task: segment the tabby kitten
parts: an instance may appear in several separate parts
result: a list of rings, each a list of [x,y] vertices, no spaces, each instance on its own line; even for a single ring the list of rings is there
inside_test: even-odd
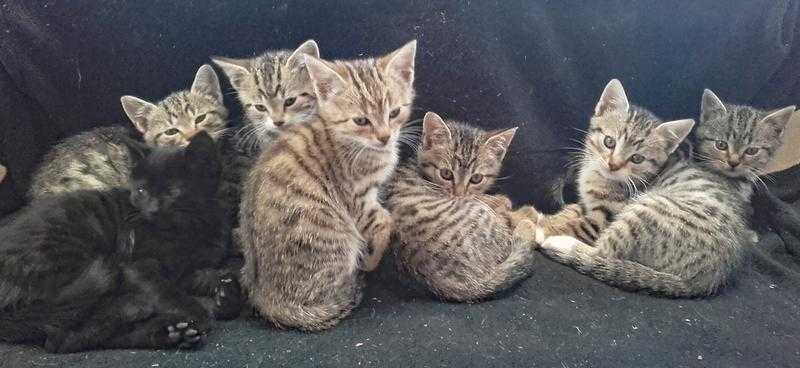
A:
[[[590,130],[587,136],[587,156],[581,171],[594,170],[610,182],[625,182],[643,177],[642,190],[631,194],[625,203],[618,206],[614,218],[591,245],[570,236],[550,236],[542,244],[543,251],[557,261],[573,266],[579,271],[615,286],[631,290],[641,290],[672,297],[697,297],[710,295],[726,284],[742,258],[744,248],[752,243],[744,213],[748,198],[741,192],[738,180],[703,168],[692,161],[685,150],[677,149],[694,125],[692,119],[663,123],[651,115],[642,119],[643,113],[630,105],[618,81],[612,81],[607,88],[590,123]],[[607,185],[582,181],[581,194],[588,193],[587,185]]]
[[[243,282],[252,303],[265,318],[280,327],[317,331],[332,327],[360,303],[363,286],[363,271],[370,271],[376,268],[388,243],[392,229],[391,217],[378,201],[381,186],[391,175],[398,161],[397,144],[400,130],[408,120],[414,95],[413,84],[416,40],[387,55],[376,59],[328,62],[306,55],[305,60],[318,103],[319,118],[305,124],[295,125],[282,134],[260,157],[244,186],[240,223],[244,255]]]
[[[32,202],[9,224],[0,229],[0,341],[43,345],[47,351],[64,353],[98,348],[195,347],[200,345],[208,328],[210,312],[218,313],[237,291],[216,275],[216,286],[209,283],[208,277],[222,262],[225,250],[220,246],[219,213],[213,198],[219,178],[220,165],[214,142],[206,133],[200,133],[193,138],[185,150],[157,152],[141,160],[135,144],[130,148],[137,165],[132,171],[133,191],[117,188],[106,191],[87,190],[46,197]],[[203,307],[202,299],[217,308],[213,312]]]
[[[392,180],[387,205],[391,211],[399,241],[394,250],[401,270],[427,286],[436,295],[447,300],[469,302],[481,300],[508,288],[530,274],[533,268],[534,238],[534,223],[527,219],[516,222],[511,213],[510,200],[503,196],[484,194],[493,184],[500,171],[503,158],[517,128],[490,133],[458,122],[444,121],[435,113],[428,112],[423,119],[422,143],[418,151],[416,160],[400,168]]]
[[[227,164],[223,169],[223,176],[220,191],[220,198],[234,224],[237,220],[238,208],[240,201],[242,184],[262,149],[277,136],[278,132],[296,124],[307,122],[316,117],[316,98],[304,62],[304,54],[319,58],[320,54],[316,41],[308,40],[293,51],[288,50],[268,51],[258,57],[247,59],[234,59],[219,57],[212,57],[213,62],[220,67],[229,79],[236,92],[244,111],[244,125],[220,139],[223,158]]]
[[[240,133],[243,143],[251,147],[257,146],[265,139],[274,139],[276,132],[291,125],[309,121],[316,116],[316,101],[307,70],[304,65],[304,55],[320,58],[318,46],[314,40],[308,40],[293,51],[286,50],[268,51],[256,57],[248,59],[235,59],[219,57],[212,57],[212,61],[223,70],[235,90],[244,111],[244,130]]]
[[[695,144],[695,157],[704,167],[730,177],[739,178],[748,182],[758,182],[773,154],[781,145],[781,136],[796,107],[790,106],[770,112],[746,106],[723,103],[711,90],[705,89],[701,103],[700,123],[693,136]]]
[[[121,125],[96,128],[68,138],[56,146],[44,156],[42,163],[34,175],[29,194],[31,200],[45,195],[92,189],[103,190],[125,186],[133,165],[130,151],[124,141],[132,136]],[[200,131],[206,131],[213,136],[221,133],[226,126],[228,112],[224,105],[217,75],[209,65],[203,65],[198,71],[190,90],[179,91],[171,94],[155,105],[132,96],[122,96],[121,101],[123,108],[135,127],[143,136],[145,143],[151,147],[186,147],[190,138]]]
[[[570,204],[554,215],[540,215],[537,222],[544,235],[569,235],[591,244],[601,232],[628,203],[629,199],[637,194],[656,178],[669,157],[677,148],[683,137],[676,142],[675,130],[681,131],[694,124],[690,119],[665,123],[645,108],[629,104],[622,84],[614,78],[607,84],[595,109],[580,157],[577,182],[580,200],[578,204]],[[620,141],[628,143],[620,146]]]

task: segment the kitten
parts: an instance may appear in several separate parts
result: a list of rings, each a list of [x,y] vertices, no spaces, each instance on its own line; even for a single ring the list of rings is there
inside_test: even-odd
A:
[[[644,110],[630,105],[620,83],[614,79],[606,88],[590,121],[590,129],[586,139],[586,154],[581,171],[581,200],[584,208],[592,208],[591,201],[597,197],[583,197],[592,190],[600,190],[611,185],[619,186],[632,180],[638,186],[614,204],[613,218],[590,245],[571,236],[549,236],[541,245],[544,252],[555,260],[572,266],[581,272],[620,288],[643,291],[671,297],[699,297],[713,294],[726,283],[742,259],[744,249],[751,243],[748,227],[744,216],[747,198],[743,196],[735,179],[704,169],[692,161],[684,148],[677,149],[695,124],[691,119],[664,123]],[[588,171],[596,174],[596,180],[587,180]]]
[[[241,187],[249,171],[263,148],[276,137],[279,132],[295,124],[304,123],[316,117],[316,100],[308,74],[303,62],[305,54],[318,58],[320,54],[316,41],[310,40],[302,44],[293,52],[288,50],[268,51],[259,56],[248,59],[234,59],[219,57],[212,57],[213,62],[221,68],[236,91],[244,112],[244,125],[220,139],[223,158],[226,165],[223,170],[220,198],[234,224],[237,217],[241,194]]]
[[[317,105],[310,79],[303,62],[305,54],[320,59],[319,47],[314,40],[308,40],[293,51],[286,50],[268,51],[256,57],[248,59],[234,59],[219,57],[212,57],[212,61],[224,71],[236,92],[243,109],[245,126],[243,140],[249,146],[259,146],[262,139],[274,139],[276,132],[291,125],[306,122],[316,117]]]
[[[328,62],[306,55],[305,60],[318,103],[319,118],[305,124],[296,125],[285,132],[261,155],[244,185],[240,224],[245,263],[242,280],[251,302],[263,317],[280,327],[317,331],[332,327],[349,314],[360,302],[363,286],[363,271],[370,271],[376,268],[388,243],[392,229],[392,220],[378,200],[381,187],[394,170],[398,159],[397,144],[400,130],[408,120],[414,95],[413,84],[416,40],[381,58]]]
[[[7,174],[7,170],[5,166],[1,165],[0,166],[0,183],[2,183],[5,178],[6,174]]]
[[[0,229],[0,341],[41,344],[47,351],[64,353],[98,348],[195,347],[200,345],[208,328],[209,312],[200,301],[216,295],[217,301],[231,302],[218,288],[236,293],[222,281],[213,287],[206,283],[206,276],[219,266],[225,251],[219,243],[219,212],[212,197],[218,184],[220,164],[214,143],[206,133],[200,133],[193,138],[185,150],[158,152],[138,161],[132,172],[133,192],[118,187],[108,191],[77,191],[34,201],[10,224]],[[134,143],[131,151],[138,155]]]
[[[510,287],[531,273],[533,267],[534,223],[524,218],[518,226],[512,215],[510,200],[504,196],[484,194],[493,184],[500,171],[503,158],[517,128],[490,133],[464,124],[451,121],[445,122],[436,113],[428,112],[423,119],[422,141],[416,160],[400,168],[392,181],[387,205],[391,210],[399,240],[395,250],[400,268],[440,297],[447,300],[472,302],[486,298]]]
[[[126,128],[119,126],[107,126],[93,129],[68,138],[54,147],[44,157],[41,165],[34,174],[29,194],[30,199],[34,199],[47,195],[83,190],[104,190],[126,186],[133,164],[130,150],[124,142],[131,137]],[[122,96],[121,101],[123,108],[137,130],[143,135],[144,141],[149,147],[183,147],[198,131],[207,131],[213,136],[220,134],[227,124],[227,110],[224,106],[217,76],[210,66],[204,65],[198,71],[190,90],[175,92],[156,104],[150,103],[132,96]]]
[[[765,174],[765,169],[775,151],[780,147],[782,134],[796,107],[791,106],[769,112],[746,106],[723,103],[711,90],[705,89],[701,103],[700,123],[693,136],[695,144],[695,157],[700,164],[709,169],[730,177],[739,178],[746,182],[761,182],[759,175]]]
[[[591,244],[630,200],[635,195],[656,177],[672,151],[665,153],[664,148],[676,149],[678,145],[665,147],[663,142],[669,141],[673,125],[688,124],[688,121],[672,122],[659,128],[655,128],[663,122],[648,110],[638,106],[629,104],[621,83],[614,78],[605,88],[594,112],[581,154],[577,180],[579,203],[568,205],[554,215],[539,215],[537,224],[542,229],[544,236],[555,235],[569,235]],[[632,145],[616,148],[618,139],[615,134],[623,135]],[[615,133],[606,135],[600,126],[612,126],[606,129]],[[645,145],[646,140],[656,144]],[[637,134],[636,138],[628,137],[633,134]],[[613,152],[613,159],[607,156]],[[608,159],[598,160],[598,156]],[[646,152],[634,152],[642,149]],[[679,150],[678,155],[684,154]]]

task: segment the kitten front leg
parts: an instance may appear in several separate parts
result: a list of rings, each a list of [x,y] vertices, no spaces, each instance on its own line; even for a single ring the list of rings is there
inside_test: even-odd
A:
[[[367,251],[368,252],[364,259],[364,270],[368,272],[375,270],[379,265],[383,255],[390,243],[394,227],[394,223],[389,212],[378,204],[378,206],[372,213],[371,218],[367,220],[367,226],[362,230],[362,234],[367,240],[369,245]]]
[[[568,236],[576,238],[587,244],[593,244],[599,233],[608,225],[608,220],[603,212],[599,211],[593,211],[585,212],[582,206],[575,204],[570,204],[557,213],[552,215],[540,215],[537,224],[539,236],[536,238],[539,243],[545,238],[560,235]]]

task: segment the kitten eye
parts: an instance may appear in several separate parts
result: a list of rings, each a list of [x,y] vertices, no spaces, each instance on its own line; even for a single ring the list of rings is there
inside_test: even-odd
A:
[[[352,119],[355,124],[359,126],[365,126],[369,124],[371,124],[371,122],[368,118],[364,117],[360,117],[358,118],[354,118]]]
[[[717,141],[715,144],[715,148],[719,150],[723,151],[728,149],[728,145],[726,142],[722,141]]]
[[[291,98],[286,99],[284,103],[284,107],[289,107],[293,105],[295,103],[296,99],[295,97],[291,97]]]
[[[164,132],[165,135],[170,136],[178,134],[180,132],[179,130],[175,128],[172,128],[165,131]]]
[[[195,120],[195,124],[197,125],[203,122],[206,118],[207,114],[202,114],[198,116],[197,116]]]
[[[484,178],[485,177],[481,174],[476,174],[478,173],[474,174],[470,177],[470,183],[475,184],[481,183]]]
[[[397,109],[392,110],[389,115],[389,118],[394,118],[398,116],[400,112],[400,108],[395,108]]]
[[[612,149],[614,148],[616,144],[616,140],[613,138],[609,136],[605,136],[603,143],[607,148]]]
[[[439,173],[442,178],[449,181],[453,179],[453,172],[449,169],[443,168],[445,169],[440,169],[440,171]]]
[[[645,157],[639,154],[634,154],[630,157],[630,161],[635,164],[639,164],[643,162],[645,159]]]
[[[309,97],[310,95],[311,94],[307,93],[304,92],[299,95],[302,97]]]
[[[138,185],[136,189],[137,193],[142,195],[146,193],[147,191],[143,185]]]
[[[750,147],[745,150],[745,154],[750,155],[754,155],[758,153],[759,152],[759,148],[757,147]]]
[[[265,112],[267,109],[265,105],[259,104],[255,104],[257,105],[253,105],[255,109],[261,112]]]

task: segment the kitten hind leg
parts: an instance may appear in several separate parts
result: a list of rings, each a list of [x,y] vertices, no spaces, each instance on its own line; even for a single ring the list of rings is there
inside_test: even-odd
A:
[[[239,283],[235,276],[233,269],[203,269],[195,272],[186,288],[190,290],[192,295],[213,315],[215,319],[224,320],[236,318],[239,314],[244,304],[244,300],[241,288]]]

